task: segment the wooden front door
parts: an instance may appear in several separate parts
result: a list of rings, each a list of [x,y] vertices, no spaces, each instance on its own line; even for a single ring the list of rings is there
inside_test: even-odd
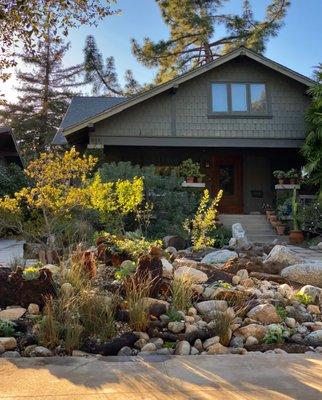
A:
[[[226,156],[214,156],[213,161],[213,167],[212,182],[213,194],[217,193],[219,189],[223,189],[223,197],[219,206],[220,213],[238,214],[243,213],[243,198],[242,175],[242,161],[241,156],[235,155],[228,155]]]

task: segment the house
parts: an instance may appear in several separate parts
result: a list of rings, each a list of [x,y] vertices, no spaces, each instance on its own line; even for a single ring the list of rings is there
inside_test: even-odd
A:
[[[242,47],[210,63],[145,92],[128,98],[88,97],[74,97],[55,139],[55,143],[64,142],[77,146],[81,151],[87,148],[103,148],[108,161],[128,161],[145,165],[151,164],[168,166],[177,165],[184,159],[190,158],[201,163],[207,185],[214,194],[221,187],[224,191],[222,213],[248,213],[261,211],[263,203],[271,203],[275,195],[272,171],[278,169],[287,169],[300,167],[302,161],[298,151],[304,141],[306,129],[304,115],[310,100],[307,92],[312,80],[267,58]]]
[[[23,164],[19,154],[16,142],[10,127],[0,126],[0,165],[8,166],[10,163],[14,163],[23,168]]]

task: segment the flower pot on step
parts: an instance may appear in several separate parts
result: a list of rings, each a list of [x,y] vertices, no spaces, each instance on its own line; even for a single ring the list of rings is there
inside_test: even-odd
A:
[[[285,231],[285,227],[286,226],[280,224],[276,225],[276,231],[278,235],[284,235]]]
[[[298,244],[303,242],[304,240],[304,236],[303,231],[299,230],[291,230],[289,236],[290,242],[293,244]]]

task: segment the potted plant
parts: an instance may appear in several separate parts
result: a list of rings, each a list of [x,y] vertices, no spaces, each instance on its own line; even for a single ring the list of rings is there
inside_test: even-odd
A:
[[[285,231],[285,227],[286,228],[284,224],[280,221],[278,221],[276,225],[276,231],[278,235],[284,235]]]
[[[292,212],[293,228],[290,232],[289,236],[291,244],[298,244],[302,242],[303,242],[304,238],[303,232],[300,228],[300,225],[298,208],[297,195],[295,187],[293,190],[292,203]]]
[[[300,177],[300,176],[297,170],[293,168],[294,169],[289,170],[286,174],[286,177],[290,180],[290,184],[294,184],[298,183],[298,181]]]
[[[275,214],[275,211],[274,211],[272,206],[270,204],[266,204],[264,203],[262,207],[265,212],[266,216],[266,218],[268,221],[270,216]]]
[[[286,173],[284,171],[280,170],[276,170],[273,172],[273,176],[278,179],[279,184],[284,184],[284,181],[286,177]]]
[[[180,164],[179,169],[180,176],[184,177],[187,183],[193,183],[195,180],[195,178],[200,178],[203,176],[200,172],[200,167],[199,163],[194,163],[190,158],[186,160],[185,160]]]

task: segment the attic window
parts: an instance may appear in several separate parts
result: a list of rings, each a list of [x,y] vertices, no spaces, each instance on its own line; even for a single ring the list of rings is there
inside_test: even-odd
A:
[[[215,115],[241,115],[239,116],[267,115],[268,109],[266,86],[264,83],[242,83],[236,82],[232,83],[214,82],[211,85],[211,113]]]

